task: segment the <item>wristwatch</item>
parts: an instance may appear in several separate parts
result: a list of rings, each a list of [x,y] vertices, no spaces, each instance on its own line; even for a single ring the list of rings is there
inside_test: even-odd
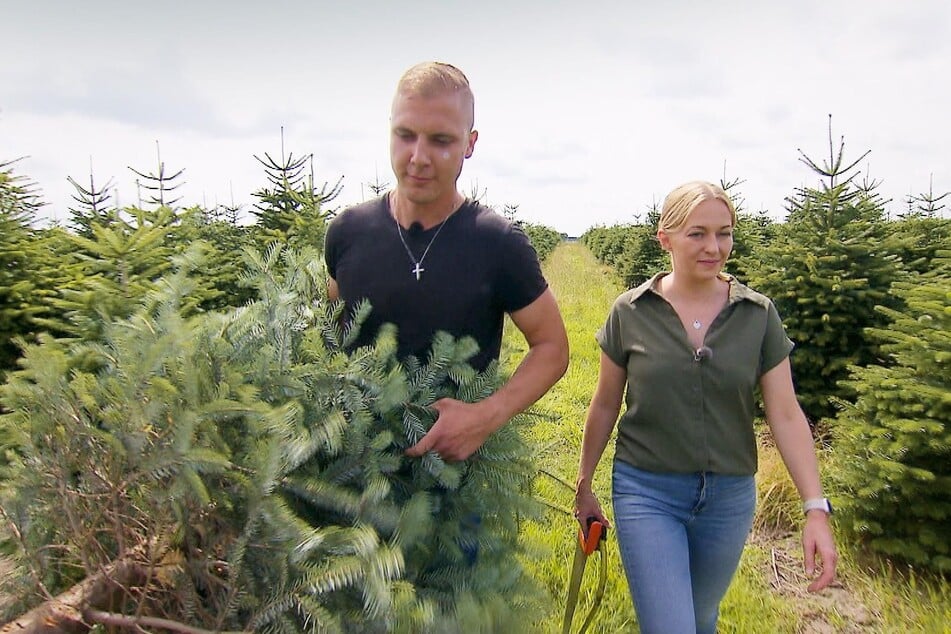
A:
[[[803,506],[803,510],[804,514],[812,510],[821,510],[829,515],[833,514],[833,508],[830,501],[826,498],[811,498],[804,501]]]

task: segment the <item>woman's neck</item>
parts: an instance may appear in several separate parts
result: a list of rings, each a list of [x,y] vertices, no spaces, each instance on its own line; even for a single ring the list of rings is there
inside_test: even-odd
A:
[[[719,299],[726,282],[719,274],[715,277],[702,280],[691,280],[676,276],[676,272],[671,272],[660,279],[662,295],[669,298],[675,298],[686,301],[709,301]]]

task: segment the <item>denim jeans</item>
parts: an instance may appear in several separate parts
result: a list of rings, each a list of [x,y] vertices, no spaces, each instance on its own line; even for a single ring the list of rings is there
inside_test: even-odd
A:
[[[756,495],[754,476],[737,476],[708,473],[655,473],[641,470],[621,461],[615,461],[613,472],[613,503],[617,536],[641,634],[715,634],[719,607],[736,569],[752,524]]]

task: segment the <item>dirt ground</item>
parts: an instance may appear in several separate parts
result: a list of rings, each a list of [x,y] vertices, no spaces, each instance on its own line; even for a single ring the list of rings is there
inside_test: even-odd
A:
[[[770,553],[764,574],[774,592],[790,599],[799,608],[800,614],[798,633],[803,634],[866,634],[880,631],[878,621],[872,611],[840,580],[818,594],[811,594],[806,591],[808,581],[802,569],[801,549],[796,535],[770,536],[761,535],[753,537],[752,541]],[[11,572],[12,568],[7,560],[0,558],[0,578]],[[3,606],[3,597],[0,595],[0,610]]]
[[[798,536],[794,535],[779,536],[758,536],[753,539],[759,546],[767,549],[770,554],[764,573],[773,591],[786,598],[796,599],[791,603],[799,607],[800,618],[798,631],[802,634],[864,634],[880,631],[878,621],[873,613],[848,587],[841,579],[837,579],[830,587],[818,593],[810,593],[806,591],[809,581],[802,568],[802,553]]]
[[[7,575],[11,574],[13,568],[7,559],[0,557],[0,579],[6,578]],[[1,592],[0,593],[0,613],[8,604],[8,597]]]

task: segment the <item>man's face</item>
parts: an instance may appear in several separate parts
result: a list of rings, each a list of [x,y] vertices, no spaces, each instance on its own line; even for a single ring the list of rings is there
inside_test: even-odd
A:
[[[471,130],[471,108],[460,94],[447,92],[425,97],[415,93],[399,93],[394,100],[391,117],[391,139],[390,144],[391,164],[398,183],[399,195],[418,205],[451,206],[455,200],[457,180],[461,172],[463,161],[471,155],[478,133]]]

